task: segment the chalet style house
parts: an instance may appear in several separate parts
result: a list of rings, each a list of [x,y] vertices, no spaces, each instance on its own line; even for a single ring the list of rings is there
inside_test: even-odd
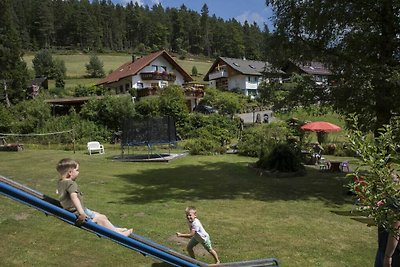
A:
[[[132,89],[137,91],[137,98],[139,98],[158,94],[160,90],[161,90],[169,85],[177,85],[182,86],[182,90],[184,90],[188,107],[191,111],[195,107],[204,95],[204,91],[202,87],[191,83],[193,80],[191,76],[164,50],[141,57],[132,57],[132,61],[125,63],[96,84],[98,86],[102,86],[110,90],[114,90],[116,94],[122,94],[129,93]]]
[[[205,76],[204,81],[209,81],[209,86],[228,91],[236,90],[240,91],[244,94],[253,98],[257,96],[259,84],[263,81],[269,82],[271,79],[281,81],[284,74],[283,71],[273,68],[271,64],[267,62],[234,58],[220,57],[214,61],[214,62]],[[268,77],[264,81],[263,77]]]
[[[289,61],[283,69],[288,75],[295,73],[302,75],[303,74],[310,75],[317,85],[321,86],[326,85],[328,85],[330,81],[333,76],[333,74],[323,63],[314,61],[304,62],[299,62]]]

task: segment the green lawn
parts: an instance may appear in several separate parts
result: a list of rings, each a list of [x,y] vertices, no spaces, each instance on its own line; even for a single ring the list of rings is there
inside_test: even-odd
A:
[[[106,154],[90,156],[81,151],[74,152],[50,150],[32,150],[28,148],[21,152],[0,152],[0,175],[6,176],[55,198],[57,175],[54,167],[60,158],[72,157],[81,162],[78,181],[84,194],[87,206],[105,214],[118,226],[132,227],[136,233],[185,254],[183,244],[175,236],[175,232],[188,230],[183,209],[191,204],[198,208],[198,216],[211,236],[214,246],[223,262],[247,260],[269,257],[277,258],[282,266],[372,266],[376,247],[376,228],[367,226],[357,214],[350,214],[353,200],[346,195],[343,185],[347,179],[343,173],[321,173],[314,167],[307,167],[308,173],[306,177],[280,178],[261,176],[246,166],[256,159],[234,155],[208,156],[187,156],[168,163],[138,163],[113,161],[112,157],[121,153],[106,146]],[[155,260],[137,253],[110,241],[78,229],[10,199],[2,196],[0,214],[0,260],[3,266],[94,266],[163,266]],[[213,258],[200,250],[199,259],[211,263]]]
[[[86,64],[88,64],[90,59],[90,54],[83,54],[61,55],[56,54],[52,57],[63,60],[67,69],[66,87],[73,87],[80,84],[82,85],[93,84],[100,80],[98,79],[89,79],[86,83],[83,78],[86,74]],[[189,58],[182,60],[174,58],[181,67],[189,74],[191,74],[193,66],[197,67],[198,75],[192,78],[197,82],[203,82],[203,78],[211,66],[212,65],[212,61],[205,59],[199,59]],[[103,62],[106,75],[123,64],[131,60],[132,58],[130,54],[98,54],[98,58]],[[34,57],[34,54],[28,54],[24,56],[24,61],[27,63],[28,69],[33,69],[32,61]],[[52,83],[50,85],[51,88]]]

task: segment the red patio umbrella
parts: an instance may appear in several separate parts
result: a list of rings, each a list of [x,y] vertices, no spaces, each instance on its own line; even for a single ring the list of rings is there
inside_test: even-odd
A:
[[[304,125],[300,128],[306,131],[321,132],[331,132],[340,131],[341,129],[340,127],[334,124],[328,122],[322,121],[315,121],[317,122],[312,122],[304,124]]]

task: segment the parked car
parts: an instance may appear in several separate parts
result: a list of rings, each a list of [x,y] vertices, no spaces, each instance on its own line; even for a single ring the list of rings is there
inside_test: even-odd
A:
[[[197,105],[194,109],[193,111],[195,112],[204,113],[202,114],[207,114],[218,113],[218,110],[210,106],[206,105]]]

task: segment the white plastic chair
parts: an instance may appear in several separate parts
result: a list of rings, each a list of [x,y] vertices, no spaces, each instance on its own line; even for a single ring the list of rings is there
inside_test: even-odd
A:
[[[92,155],[93,152],[98,152],[99,154],[103,154],[104,152],[104,146],[102,145],[97,141],[92,141],[87,143],[87,147],[89,155]]]

